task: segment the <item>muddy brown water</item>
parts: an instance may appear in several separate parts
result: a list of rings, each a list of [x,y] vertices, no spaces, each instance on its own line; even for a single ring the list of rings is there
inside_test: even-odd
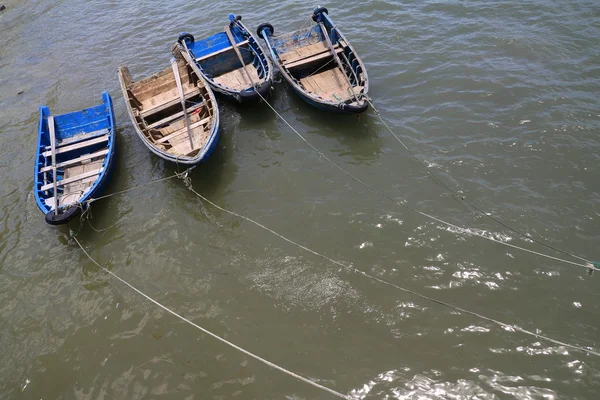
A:
[[[128,118],[118,86],[117,67],[127,64],[135,77],[148,75],[168,66],[170,45],[182,30],[200,36],[222,28],[229,12],[241,14],[249,28],[268,21],[280,32],[301,27],[315,5],[290,1],[156,2],[9,0],[0,15],[0,218],[0,399],[327,399],[331,396],[244,356],[165,313],[95,267],[69,238],[69,230],[47,226],[32,197],[32,175],[39,105],[46,104],[57,114],[99,103],[102,89],[111,91],[118,124],[117,163],[108,192],[112,193],[169,176],[177,169],[152,155],[137,138]],[[368,280],[310,254],[249,223],[202,203],[180,180],[170,180],[95,203],[92,218],[78,233],[79,240],[99,262],[159,301],[202,326],[263,357],[336,390],[362,399],[596,399],[600,388],[600,359],[468,316]],[[323,4],[367,64],[371,85],[370,94],[386,121],[428,167],[479,206],[514,227],[589,259],[600,259],[599,100],[600,9],[596,1],[352,1]],[[214,155],[190,175],[194,189],[219,205],[245,215],[314,250],[395,284],[578,346],[600,347],[598,275],[453,231],[367,191],[313,152],[265,105],[243,108],[220,100],[223,133]],[[277,111],[322,152],[351,173],[390,196],[450,222],[520,246],[559,256],[472,212],[431,180],[370,111],[357,119],[323,113],[306,105],[280,82],[270,98]]]

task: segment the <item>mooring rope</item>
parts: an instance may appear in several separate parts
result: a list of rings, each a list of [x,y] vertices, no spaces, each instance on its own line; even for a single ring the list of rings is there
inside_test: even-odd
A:
[[[590,272],[600,270],[600,262],[595,262],[547,243],[547,239],[541,235],[538,235],[542,240],[536,238],[531,235],[511,226],[481,209],[452,188],[436,174],[429,169],[392,130],[382,117],[380,112],[373,103],[372,99],[366,97],[367,101],[373,109],[375,114],[393,136],[404,148],[421,166],[434,180],[443,186],[453,195],[464,202],[473,209],[502,226],[526,239],[530,240],[540,245],[557,252],[580,260],[586,263],[583,267],[587,268]],[[293,130],[306,142],[306,140],[293,129],[283,118],[269,105],[286,124]],[[337,7],[342,8],[347,1],[345,0]],[[326,65],[333,61],[331,59]],[[580,263],[575,265],[581,266]],[[358,181],[355,177],[352,178]],[[323,154],[319,152],[323,157]]]
[[[523,232],[511,226],[483,210],[471,202],[465,197],[452,188],[436,174],[428,168],[426,164],[420,160],[389,126],[382,117],[380,111],[376,108],[371,99],[367,98],[367,100],[371,106],[375,114],[387,129],[409,154],[429,175],[432,179],[446,188],[454,196],[464,202],[482,215],[492,220],[513,232],[521,236],[547,248],[583,261],[589,264],[593,264],[593,262],[570,252],[553,246],[535,238],[531,235]],[[548,240],[542,236],[539,235],[544,240]]]
[[[119,195],[135,190],[151,185],[178,177],[180,176],[176,172],[175,174],[165,178],[162,178],[148,182],[123,190],[95,198],[90,199],[83,203],[88,205],[96,201],[114,196]]]
[[[471,315],[500,326],[506,330],[514,330],[537,338],[552,343],[556,344],[589,354],[600,356],[600,352],[580,346],[574,345],[551,338],[525,329],[517,325],[509,324],[463,308],[452,304],[420,293],[385,280],[358,269],[349,264],[336,260],[309,248],[293,240],[250,218],[236,212],[224,208],[211,201],[193,189],[190,179],[186,176],[184,181],[189,190],[191,191],[202,200],[219,210],[241,219],[245,220],[267,231],[285,241],[307,252],[326,260],[351,272],[364,276],[377,282],[394,288],[401,291],[444,306],[465,314]]]
[[[259,356],[229,341],[206,329],[193,322],[167,307],[120,277],[93,259],[74,235],[71,236],[83,252],[88,258],[92,262],[101,269],[134,291],[159,307],[186,323],[208,335],[244,354],[257,360],[270,367],[278,370],[299,380],[340,398],[351,400],[351,397],[336,391],[311,380],[289,370]]]
[[[542,257],[583,268],[589,271],[600,271],[600,264],[586,261],[586,264],[582,264],[525,248],[505,242],[459,226],[441,219],[437,217],[414,208],[406,204],[400,202],[388,195],[363,181],[346,170],[329,158],[319,150],[302,135],[257,91],[256,92],[274,113],[303,141],[324,159],[353,180],[367,188],[373,192],[385,198],[399,206],[406,208],[425,217],[447,226],[465,234],[480,237],[499,244]]]
[[[304,22],[301,27],[296,30],[301,30],[308,26],[312,21],[312,16],[311,16],[307,18]]]
[[[269,232],[283,240],[303,250],[328,261],[345,269],[401,291],[444,306],[466,314],[471,315],[500,326],[507,330],[517,331],[543,340],[589,354],[600,356],[600,352],[554,339],[525,329],[517,325],[512,325],[437,299],[403,287],[369,274],[341,261],[336,260],[309,248],[284,236],[260,223],[245,216],[219,206],[194,190],[189,175],[189,169],[181,173],[177,173],[166,178],[162,178],[148,183],[100,197],[92,201],[123,194],[142,187],[177,177],[183,180],[186,185],[197,197],[218,209],[229,214],[247,221]],[[73,234],[73,238],[88,258],[101,269],[170,313],[210,335],[266,364],[293,376],[300,380],[327,391],[341,398],[349,398],[349,397],[318,384],[259,357],[235,345],[200,327],[164,306],[95,261],[83,247]],[[453,225],[456,229],[464,229]],[[547,257],[551,256],[540,254]],[[513,245],[509,246],[519,248]]]
[[[385,280],[358,269],[349,264],[334,259],[307,247],[289,238],[248,217],[222,207],[211,201],[193,189],[189,176],[186,171],[181,174],[176,174],[197,197],[214,207],[224,212],[249,222],[267,231],[285,241],[309,253],[326,260],[347,270],[370,279],[384,285],[452,309],[459,312],[470,315],[495,324],[509,331],[517,331],[536,338],[588,354],[600,356],[600,352],[595,350],[571,344],[530,331],[514,324],[509,324],[484,315],[420,293]],[[93,259],[77,239],[75,234],[72,230],[71,236],[89,260],[110,275],[145,298],[181,320],[237,350],[269,366],[287,374],[301,381],[326,391],[340,398],[351,399],[350,397],[313,381],[286,369],[246,350],[238,346],[194,323],[152,298]],[[121,191],[112,195],[122,194],[127,191]]]

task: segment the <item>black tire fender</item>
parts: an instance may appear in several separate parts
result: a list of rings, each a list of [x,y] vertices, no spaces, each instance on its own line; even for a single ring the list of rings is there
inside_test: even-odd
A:
[[[312,17],[313,21],[317,22],[319,14],[322,13],[328,14],[328,9],[325,7],[318,7],[313,10],[313,15]]]
[[[48,224],[53,225],[60,225],[68,223],[72,219],[80,214],[82,210],[80,206],[75,205],[61,212],[60,209],[58,215],[51,211],[45,214],[45,220]]]
[[[178,39],[178,43],[182,43],[184,40],[188,40],[190,43],[194,43],[195,39],[193,35],[189,33],[185,32],[183,32],[179,35]]]
[[[268,30],[267,35],[270,36],[274,34],[274,30],[273,26],[269,23],[263,23],[259,25],[257,29],[257,34],[261,39],[265,39],[263,36],[263,30],[266,29]]]

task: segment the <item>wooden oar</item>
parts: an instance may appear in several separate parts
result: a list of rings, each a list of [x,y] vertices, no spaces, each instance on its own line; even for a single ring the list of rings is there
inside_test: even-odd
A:
[[[54,209],[55,215],[58,215],[58,200],[57,183],[56,160],[56,145],[55,134],[54,117],[50,115],[47,120],[48,126],[49,127],[50,143],[51,158],[53,177],[54,204]]]
[[[171,64],[175,79],[179,96],[183,111],[183,114],[187,130],[191,148],[190,152],[194,150],[194,144],[189,122],[185,101],[179,73],[179,67],[176,59],[174,57],[171,61]]]
[[[322,22],[319,22],[318,24],[325,39],[328,45],[329,49],[333,56],[333,57],[341,70],[342,74],[345,78],[346,82],[349,86],[349,91],[353,96],[357,104],[359,103],[358,97],[355,93],[352,85],[348,77],[344,71],[344,68],[342,63],[338,56],[336,51],[330,39],[326,29]],[[337,75],[336,78],[337,80]]]
[[[231,43],[233,48],[236,53],[238,58],[242,65],[244,71],[251,87],[254,87],[254,83],[248,71],[247,70],[241,54],[239,50],[236,42],[231,31],[230,25],[226,25],[224,29],[225,32],[228,38]]]

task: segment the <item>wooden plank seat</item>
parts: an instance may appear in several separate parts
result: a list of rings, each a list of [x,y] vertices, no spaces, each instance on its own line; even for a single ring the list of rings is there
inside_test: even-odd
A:
[[[300,66],[331,57],[331,53],[325,42],[317,42],[317,43],[306,46],[281,54],[280,58],[283,64],[289,69],[295,68]],[[343,48],[337,43],[334,47],[336,51],[339,54],[343,52]]]
[[[156,128],[157,127],[171,122],[179,118],[183,117],[184,111],[179,112],[171,115],[167,117],[153,123],[147,126],[148,129]],[[190,114],[194,111],[203,106],[207,104],[206,101],[202,101],[202,102],[191,106],[187,108],[187,113]]]
[[[56,143],[56,148],[63,146],[80,142],[93,138],[109,134],[109,129],[102,129],[96,131],[85,133],[80,134],[67,138],[66,138],[61,141]],[[51,150],[51,146],[46,146],[44,150]]]
[[[176,137],[182,134],[187,132],[187,128],[185,125],[184,127],[165,136],[157,140],[154,141],[157,143],[163,143]],[[208,123],[211,119],[213,117],[209,117],[194,123],[190,125],[190,130],[191,130],[201,125]]]
[[[292,69],[304,66],[314,62],[326,59],[330,57],[331,57],[331,53],[327,52],[319,54],[313,56],[302,59],[299,60],[289,64],[284,64],[285,68]],[[335,49],[338,54],[342,52],[344,50],[340,49]]]
[[[102,136],[82,141],[56,148],[55,154],[60,154],[79,149],[83,148],[108,141],[110,136],[111,135],[107,134]],[[49,150],[42,153],[43,157],[48,157],[52,155],[52,151]]]
[[[228,51],[233,50],[233,46],[229,46],[227,47],[219,50],[209,54],[196,58],[196,61],[199,62],[207,59],[219,54],[221,54]],[[245,45],[249,43],[249,40],[245,40],[236,44],[239,47]]]
[[[57,186],[61,186],[86,179],[98,175],[102,172],[104,168],[101,168],[90,171],[71,177],[57,181]],[[50,183],[42,186],[41,190],[44,191],[51,189],[54,185],[54,183]]]
[[[294,62],[307,57],[314,55],[319,54],[327,50],[327,46],[324,40],[316,43],[307,45],[290,50],[279,54],[280,60],[284,63],[289,63]]]
[[[165,93],[160,93],[159,95],[155,96],[150,99],[143,101],[144,108],[148,107],[148,109],[142,111],[140,115],[143,119],[150,115],[161,111],[180,103],[180,99],[176,89],[170,91]],[[187,92],[184,96],[186,100],[200,94],[202,88],[194,88],[196,89]],[[187,87],[189,90],[189,86],[184,86],[184,92]],[[158,103],[158,106],[153,104]],[[166,97],[166,101],[164,100]]]
[[[84,155],[80,157],[56,164],[56,168],[62,168],[75,165],[80,163],[82,164],[91,160],[95,158],[104,157],[109,151],[108,149],[104,149],[97,152]],[[48,166],[41,169],[40,168],[40,172],[45,173],[43,172],[48,172],[52,170],[52,166]]]

